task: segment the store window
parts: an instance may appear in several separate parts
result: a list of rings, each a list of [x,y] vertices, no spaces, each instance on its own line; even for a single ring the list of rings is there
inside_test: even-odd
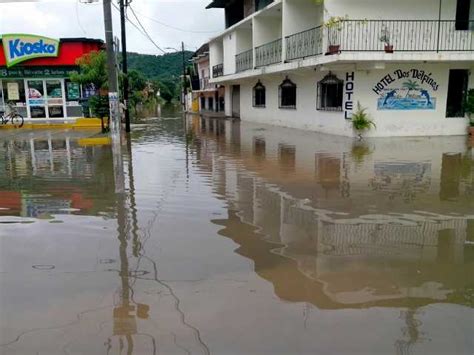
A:
[[[256,107],[264,108],[266,105],[266,89],[264,85],[259,80],[255,86],[253,88],[253,106]]]
[[[48,107],[48,113],[50,118],[60,118],[64,117],[64,108],[63,106],[64,102],[63,97],[62,84],[61,80],[46,80],[47,101]]]
[[[343,99],[343,87],[344,81],[337,78],[338,77],[330,72],[330,73],[323,78],[317,85],[317,109],[325,111],[342,111]]]
[[[296,91],[297,87],[287,76],[286,78],[279,87],[279,108],[292,109],[296,109]]]
[[[46,118],[46,110],[45,93],[44,89],[43,80],[27,80],[28,90],[28,104],[30,108],[30,116],[33,118]]]

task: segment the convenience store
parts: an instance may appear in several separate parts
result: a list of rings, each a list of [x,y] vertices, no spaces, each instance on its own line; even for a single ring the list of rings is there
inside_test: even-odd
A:
[[[6,103],[12,103],[20,114],[27,120],[36,121],[63,121],[83,117],[83,111],[80,102],[95,93],[95,89],[91,86],[86,87],[72,82],[69,78],[70,74],[79,69],[76,63],[79,58],[88,53],[101,50],[103,46],[102,40],[82,38],[69,38],[57,40],[40,36],[24,34],[4,34],[0,40],[0,111],[5,111]]]

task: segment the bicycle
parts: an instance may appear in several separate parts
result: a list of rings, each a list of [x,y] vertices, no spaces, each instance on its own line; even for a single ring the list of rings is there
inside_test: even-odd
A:
[[[8,109],[8,113],[6,115],[5,112],[0,112],[1,124],[4,125],[8,124],[9,122],[14,126],[17,128],[21,128],[23,126],[24,122],[24,118],[17,111],[15,107],[12,103],[8,103],[7,105]]]

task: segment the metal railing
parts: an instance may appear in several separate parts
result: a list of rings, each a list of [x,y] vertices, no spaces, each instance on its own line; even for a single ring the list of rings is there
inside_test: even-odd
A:
[[[339,51],[384,51],[386,44],[393,46],[393,51],[474,51],[474,21],[464,22],[444,20],[345,20],[335,26],[326,29],[328,45],[340,46]]]
[[[282,40],[281,38],[271,42],[255,48],[255,52],[256,60],[255,67],[259,67],[268,65],[282,62]]]
[[[219,64],[214,66],[213,66],[212,70],[212,74],[213,78],[216,78],[224,75],[224,69],[223,64]]]
[[[252,69],[253,65],[253,50],[251,49],[236,55],[236,72],[241,72],[250,69]]]
[[[323,26],[319,26],[314,28],[291,35],[286,37],[286,59],[290,60],[312,56],[319,55],[323,54]]]

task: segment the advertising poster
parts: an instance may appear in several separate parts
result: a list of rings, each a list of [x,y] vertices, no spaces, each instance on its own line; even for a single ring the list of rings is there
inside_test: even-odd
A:
[[[80,87],[78,83],[68,82],[66,83],[67,95],[67,100],[70,101],[78,101],[80,98]]]
[[[15,101],[21,100],[20,99],[19,87],[18,83],[7,83],[7,96],[8,100]]]

